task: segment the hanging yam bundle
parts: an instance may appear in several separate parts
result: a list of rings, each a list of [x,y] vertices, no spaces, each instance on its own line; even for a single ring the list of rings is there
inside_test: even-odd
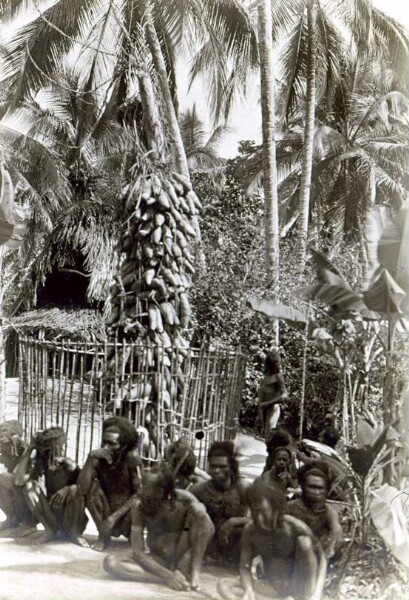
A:
[[[175,172],[169,175],[153,173],[138,177],[123,189],[122,197],[126,222],[121,243],[121,248],[124,258],[114,286],[111,290],[113,309],[107,323],[116,337],[129,340],[140,340],[141,344],[151,350],[147,355],[145,366],[151,371],[160,370],[160,382],[157,378],[153,383],[162,406],[166,406],[166,420],[171,423],[172,415],[183,392],[184,380],[182,362],[188,351],[189,344],[185,336],[190,320],[191,312],[188,294],[194,269],[194,258],[192,248],[196,240],[197,220],[201,205],[188,180]],[[112,372],[117,362],[113,356],[108,358],[108,370]],[[132,403],[134,394],[126,393],[126,399]]]

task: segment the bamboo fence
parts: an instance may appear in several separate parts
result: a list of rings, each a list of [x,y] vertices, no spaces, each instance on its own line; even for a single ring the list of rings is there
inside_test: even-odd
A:
[[[37,431],[51,426],[60,426],[65,430],[67,437],[66,453],[82,464],[90,450],[99,447],[103,420],[115,414],[129,418],[140,431],[139,451],[146,459],[154,461],[162,457],[167,443],[184,436],[194,448],[200,465],[204,465],[209,446],[213,441],[233,438],[235,431],[235,423],[241,404],[241,394],[244,378],[246,357],[239,351],[191,349],[175,349],[171,362],[162,347],[145,347],[135,342],[87,342],[62,340],[58,342],[46,341],[19,335],[19,419],[23,425],[27,440]]]

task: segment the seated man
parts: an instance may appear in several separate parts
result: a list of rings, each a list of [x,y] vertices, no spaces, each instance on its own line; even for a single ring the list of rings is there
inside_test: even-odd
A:
[[[240,572],[240,585],[233,584],[231,579],[220,580],[218,588],[219,592],[226,600],[255,600],[254,588],[262,598],[295,597],[305,600],[319,600],[324,585],[326,570],[326,560],[321,546],[315,539],[310,529],[303,522],[284,514],[285,504],[285,495],[281,490],[267,485],[260,479],[255,481],[248,491],[248,499],[251,509],[252,519],[244,529],[241,541]],[[262,557],[267,584],[253,580],[251,568],[253,559],[260,555]]]
[[[23,495],[20,489],[13,485],[13,477],[12,472],[20,460],[26,448],[26,445],[22,438],[23,432],[21,424],[16,420],[10,420],[0,424],[0,464],[4,465],[7,471],[0,473],[0,509],[6,514],[6,520],[0,524],[1,535],[5,536],[11,534],[10,529],[15,529],[19,528],[19,534],[28,533],[35,529],[35,522],[27,506]],[[13,531],[13,536],[17,533]]]
[[[117,537],[123,535],[129,539],[130,533],[130,511],[132,500],[139,491],[141,480],[142,462],[136,450],[138,439],[137,433],[132,423],[123,417],[111,417],[104,421],[101,448],[91,452],[88,457],[79,478],[76,496],[76,514],[79,519],[87,507],[97,527],[99,535],[97,542],[92,546],[95,550],[103,551],[110,540],[111,535]],[[84,547],[89,547],[88,543],[80,534],[79,530],[75,527],[73,538],[75,542]]]
[[[171,443],[167,449],[166,456],[167,462],[175,478],[175,487],[181,489],[188,489],[196,483],[210,479],[210,476],[204,471],[197,467],[196,462],[196,457],[188,442],[183,439]]]
[[[140,498],[135,501],[132,510],[132,530],[131,539],[133,560],[122,561],[109,554],[104,561],[104,569],[116,578],[145,583],[164,583],[174,590],[198,590],[201,563],[208,543],[214,532],[214,528],[204,506],[187,491],[175,489],[173,475],[166,464],[161,467],[144,473]],[[146,554],[144,537],[145,529],[150,553]]]
[[[59,427],[52,427],[43,431],[38,432],[15,469],[13,475],[13,484],[21,489],[26,501],[27,505],[36,519],[44,526],[44,533],[40,538],[32,539],[33,543],[44,543],[57,537],[70,538],[74,521],[74,506],[73,501],[76,490],[76,483],[80,470],[70,458],[62,456],[66,439],[63,429]],[[85,529],[87,519],[84,512],[78,522],[80,528]],[[42,475],[45,480],[45,491],[38,481]]]
[[[249,518],[249,513],[246,503],[245,493],[249,483],[239,477],[238,464],[235,454],[233,442],[214,442],[209,449],[208,458],[208,472],[211,478],[210,480],[196,484],[190,488],[190,492],[194,495],[204,504],[215,527],[215,535],[208,548],[207,554],[220,562],[238,564],[239,558],[239,543],[242,530]]]
[[[295,478],[291,475],[292,455],[291,450],[287,447],[278,447],[273,454],[272,459],[272,466],[270,470],[263,473],[258,479],[260,479],[268,485],[279,488],[284,492],[293,492],[298,488],[298,483]]]
[[[332,557],[343,539],[343,534],[336,509],[330,504],[326,502],[329,485],[329,478],[328,471],[325,464],[315,460],[314,464],[306,465],[299,470],[298,478],[302,489],[302,496],[289,502],[286,509],[286,513],[295,517],[305,522],[320,541],[328,558]]]
[[[291,453],[291,460],[290,471],[292,476],[296,477],[296,467],[293,452],[293,441],[291,436],[284,428],[276,428],[270,432],[266,440],[266,444],[267,456],[265,465],[263,471],[263,473],[270,470],[273,465],[274,455],[277,448],[287,448]]]

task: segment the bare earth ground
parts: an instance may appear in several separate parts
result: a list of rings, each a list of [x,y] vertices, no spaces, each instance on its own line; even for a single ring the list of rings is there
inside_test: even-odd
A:
[[[217,590],[217,579],[227,576],[235,580],[235,574],[213,566],[204,566],[202,578],[202,593],[172,591],[163,586],[151,584],[147,585],[112,580],[102,569],[103,555],[89,549],[83,549],[71,543],[57,542],[39,546],[23,545],[11,539],[0,539],[0,600],[163,600],[193,600],[202,598],[220,600]],[[397,576],[396,564],[379,542],[365,548],[357,548],[344,574],[342,585],[337,591],[332,589],[330,573],[323,600],[409,600],[409,577],[406,569],[400,568],[401,576]],[[238,432],[236,437],[241,453],[241,471],[244,476],[253,478],[259,474],[265,462],[265,443]],[[7,380],[8,401],[6,419],[17,417],[17,404],[18,384],[16,380]],[[110,551],[118,555],[129,555],[129,547],[125,539],[116,541]],[[96,531],[92,520],[86,531],[86,536],[91,542],[95,537]],[[274,600],[266,596],[259,596],[257,600]],[[0,521],[5,516],[0,512]]]
[[[216,591],[218,577],[233,575],[215,567],[205,567],[202,578],[204,594],[173,592],[163,586],[155,585],[144,585],[131,582],[114,581],[104,571],[102,567],[103,555],[90,549],[83,549],[71,543],[57,542],[39,546],[31,546],[8,539],[0,539],[0,600],[78,600],[141,600],[190,600],[204,598],[219,598]],[[241,467],[243,475],[253,478],[259,474],[265,462],[265,448],[263,443],[243,434],[238,434],[242,456]],[[18,384],[16,380],[7,380],[7,404],[6,419],[12,419],[17,417],[17,406]],[[118,540],[110,551],[120,555],[129,554],[129,546],[125,540]],[[96,534],[94,523],[90,522],[86,531],[86,537],[91,540]],[[5,516],[0,512],[0,521]]]

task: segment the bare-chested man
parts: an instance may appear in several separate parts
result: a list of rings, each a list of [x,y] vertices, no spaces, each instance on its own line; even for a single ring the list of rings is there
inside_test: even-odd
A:
[[[129,538],[131,529],[131,523],[130,510],[133,497],[138,494],[140,488],[142,468],[142,462],[136,450],[138,439],[138,435],[132,423],[123,417],[112,417],[104,421],[101,448],[90,453],[79,477],[76,498],[76,514],[80,517],[87,507],[97,527],[99,535],[97,542],[92,546],[95,550],[103,551],[110,540],[111,535],[117,537],[123,535]],[[81,546],[88,547],[88,542],[76,531],[72,539]]]
[[[207,555],[223,563],[238,564],[239,558],[239,546],[241,533],[249,518],[249,512],[246,503],[246,490],[250,483],[239,476],[239,469],[233,443],[227,442],[214,442],[209,449],[208,458],[208,473],[212,479],[192,486],[190,490],[205,506],[216,530],[215,535],[208,547]]]
[[[342,544],[343,536],[342,528],[340,524],[337,511],[330,503],[326,502],[328,493],[329,481],[329,476],[325,464],[317,462],[310,465],[306,465],[299,470],[298,478],[302,489],[302,497],[291,501],[287,504],[286,513],[295,517],[305,522],[320,541],[328,559],[332,557],[339,546]]]
[[[56,538],[70,539],[74,520],[74,498],[76,490],[76,483],[80,470],[70,458],[62,456],[66,439],[63,429],[59,427],[52,427],[38,432],[14,470],[13,475],[13,482],[16,487],[21,489],[26,501],[27,505],[36,519],[44,526],[44,532],[40,537],[31,539],[32,543],[44,543]],[[87,518],[83,512],[78,519],[78,528],[85,529]],[[42,475],[45,480],[45,490],[39,480]]]
[[[227,600],[255,600],[255,589],[259,598],[296,597],[305,600],[319,600],[325,580],[326,568],[326,560],[321,547],[306,524],[284,513],[285,503],[285,495],[281,490],[267,485],[261,480],[256,480],[248,491],[248,498],[251,509],[252,519],[244,529],[241,541],[240,572],[240,584],[234,584],[231,579],[221,580],[219,584],[219,593]],[[261,555],[267,580],[267,585],[253,580],[251,568],[253,559]]]
[[[193,589],[198,589],[201,563],[208,543],[214,532],[214,527],[203,505],[187,491],[175,489],[173,475],[166,464],[159,468],[143,474],[142,490],[132,509],[132,530],[131,539],[133,560],[120,561],[113,555],[108,555],[104,561],[104,569],[116,578],[145,583],[163,583],[178,591]],[[150,554],[145,553],[144,534],[146,530]]]
[[[204,481],[209,480],[210,476],[204,471],[197,467],[196,457],[191,447],[186,440],[181,439],[169,445],[166,452],[166,461],[174,475],[176,488],[189,490],[195,484]]]
[[[24,528],[25,533],[35,528],[35,521],[32,517],[31,513],[27,506],[21,490],[13,485],[13,477],[12,473],[22,456],[27,446],[22,438],[23,432],[21,424],[16,420],[10,420],[0,424],[0,464],[5,465],[6,471],[0,473],[0,509],[6,514],[6,520],[0,524],[1,535],[4,536],[11,534],[15,535],[17,532],[13,530],[18,529],[21,534]]]

